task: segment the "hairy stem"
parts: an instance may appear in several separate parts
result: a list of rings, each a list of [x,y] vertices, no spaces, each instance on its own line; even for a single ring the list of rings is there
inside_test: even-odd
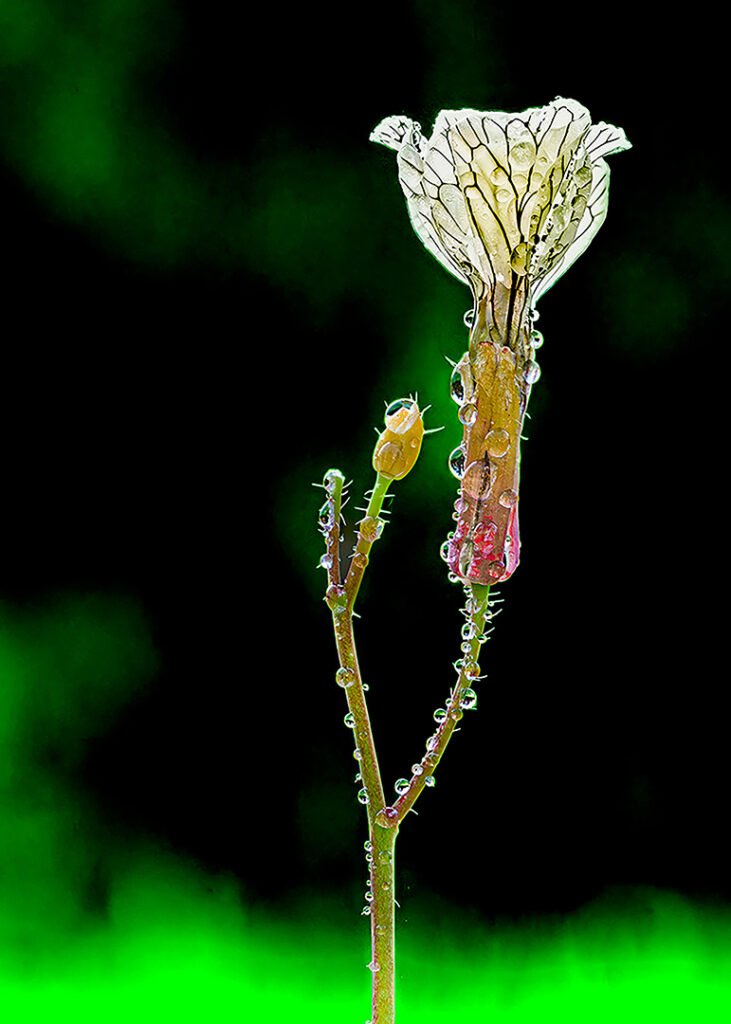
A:
[[[480,646],[480,638],[484,630],[489,604],[489,587],[476,584],[471,586],[471,596],[469,604],[469,618],[473,634],[470,640],[470,649],[463,659],[458,678],[446,706],[446,717],[430,739],[427,751],[419,765],[421,772],[413,774],[408,787],[394,804],[393,821],[398,825],[413,806],[429,782],[446,749],[449,741],[463,715],[462,704],[465,694],[476,677]]]

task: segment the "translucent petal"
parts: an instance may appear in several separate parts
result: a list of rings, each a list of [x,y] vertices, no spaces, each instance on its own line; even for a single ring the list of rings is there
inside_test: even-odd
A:
[[[385,118],[374,128],[369,137],[369,141],[379,143],[398,152],[406,142],[410,142],[415,148],[419,148],[423,141],[419,124],[404,115],[398,115]]]
[[[564,254],[545,275],[538,280],[531,293],[531,301],[533,305],[542,297],[588,247],[604,221],[607,213],[610,168],[604,160],[600,159],[593,164],[593,176],[590,195],[582,218],[572,242]]]

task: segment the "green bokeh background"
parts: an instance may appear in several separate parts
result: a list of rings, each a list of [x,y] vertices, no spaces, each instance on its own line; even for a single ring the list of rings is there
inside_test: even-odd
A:
[[[361,649],[387,786],[418,757],[457,656],[459,599],[436,553],[449,526],[454,484],[444,465],[460,434],[447,389],[448,363],[465,349],[467,293],[422,250],[409,225],[391,154],[368,143],[369,130],[386,114],[406,112],[428,128],[440,108],[522,109],[566,94],[626,131],[635,148],[613,158],[609,218],[589,250],[541,303],[543,376],[532,397],[521,493],[523,556],[486,655],[480,700],[399,842],[400,1020],[500,1021],[729,1019],[731,931],[721,610],[715,596],[724,561],[716,483],[724,463],[723,346],[731,219],[723,161],[721,42],[701,18],[644,20],[638,10],[513,9],[463,0],[343,7],[250,8],[165,0],[0,0],[0,172],[3,225],[3,539],[0,554],[0,1005],[7,1020],[345,1021],[366,1019],[368,1000],[362,817],[322,591],[314,482],[333,464],[355,479],[353,505],[369,483],[370,447],[386,401],[416,390],[442,432],[429,437],[417,470],[401,485],[362,594]]]

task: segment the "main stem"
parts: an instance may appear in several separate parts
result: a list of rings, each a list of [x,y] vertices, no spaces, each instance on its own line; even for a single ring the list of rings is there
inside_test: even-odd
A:
[[[369,966],[373,973],[372,998],[372,1024],[394,1024],[395,1016],[395,850],[397,828],[382,828],[377,824],[371,828],[372,857],[370,877],[373,900],[371,904],[371,933],[373,958]]]

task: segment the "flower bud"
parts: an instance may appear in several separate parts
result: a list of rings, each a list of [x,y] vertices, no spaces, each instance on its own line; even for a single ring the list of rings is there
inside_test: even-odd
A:
[[[386,410],[385,417],[386,428],[379,436],[373,455],[373,467],[383,477],[393,480],[399,480],[406,476],[413,467],[418,457],[424,433],[423,415],[414,399],[404,398],[391,403]]]

